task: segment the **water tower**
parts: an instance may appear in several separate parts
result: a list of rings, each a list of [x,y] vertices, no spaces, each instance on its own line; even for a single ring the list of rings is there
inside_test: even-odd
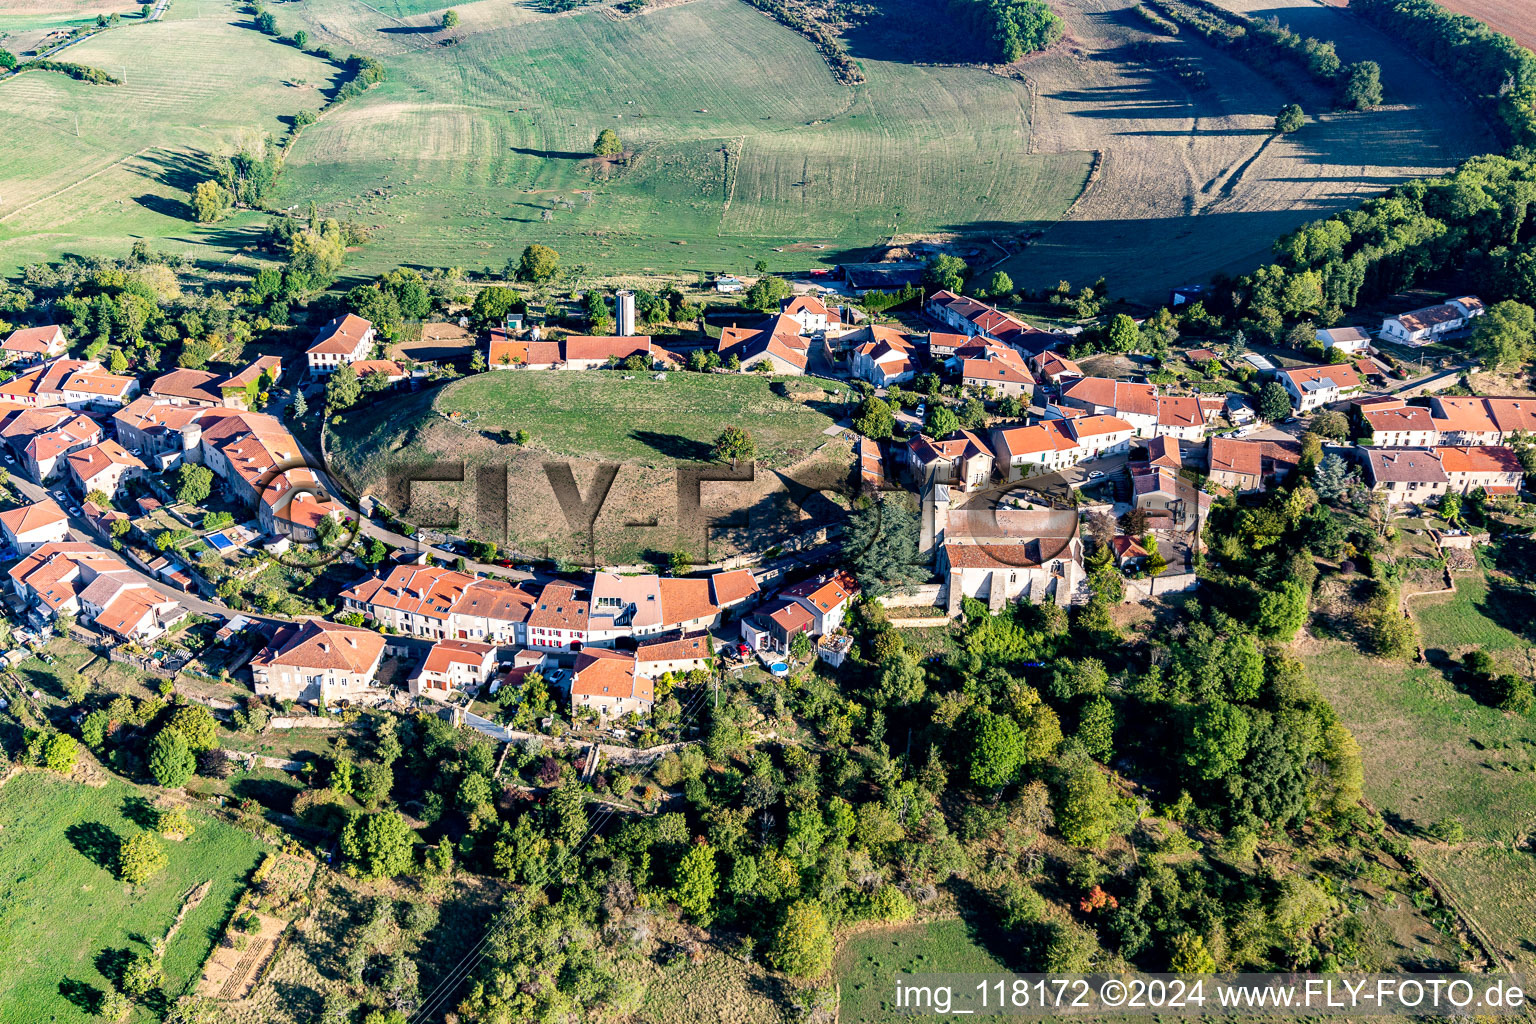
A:
[[[622,337],[635,336],[636,317],[635,310],[635,296],[633,291],[619,291],[616,296],[616,306],[617,334]]]

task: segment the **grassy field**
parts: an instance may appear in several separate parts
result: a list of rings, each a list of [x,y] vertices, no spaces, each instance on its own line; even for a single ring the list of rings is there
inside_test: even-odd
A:
[[[438,33],[410,34],[346,0],[313,0],[294,13],[309,20],[313,36],[344,46],[387,51],[391,80],[306,133],[292,155],[286,201],[320,200],[326,212],[345,213],[378,225],[377,241],[359,256],[367,267],[401,260],[475,267],[500,263],[530,240],[552,244],[571,262],[626,269],[747,268],[761,255],[778,267],[814,264],[896,233],[927,233],[984,221],[1021,227],[1058,218],[1084,186],[1091,156],[1084,152],[1030,155],[1029,94],[1023,83],[971,69],[866,61],[867,86],[838,86],[809,42],[735,0],[701,0],[622,19],[598,6],[559,16],[539,14],[523,1],[487,0],[464,8],[455,46],[437,46]],[[616,129],[634,153],[627,166],[598,165],[588,158],[594,136],[605,126]],[[771,252],[798,243],[799,252]]]
[[[1528,645],[1525,640],[1489,615],[1489,584],[1482,575],[1457,577],[1456,593],[1415,598],[1412,604],[1414,615],[1420,625],[1427,646],[1442,649],[1456,658],[1472,649],[1482,649],[1491,653],[1523,651]]]
[[[644,373],[627,382],[619,372],[597,370],[582,372],[491,371],[389,404],[355,411],[326,429],[330,466],[353,493],[382,495],[390,466],[453,460],[508,472],[507,502],[479,510],[468,484],[416,485],[407,519],[421,524],[459,515],[462,533],[512,543],[526,553],[557,557],[590,540],[576,536],[554,496],[544,463],[566,461],[587,497],[601,462],[620,464],[595,526],[606,563],[626,563],[648,552],[686,546],[697,556],[702,553],[703,539],[678,540],[677,463],[709,461],[712,442],[726,424],[746,426],[758,444],[758,467],[752,482],[707,485],[701,500],[718,513],[749,509],[750,525],[730,541],[731,547],[774,543],[767,534],[801,520],[778,473],[789,469],[797,481],[820,481],[817,488],[845,481],[852,465],[850,443],[844,435],[824,433],[844,411],[842,385],[804,377],[774,382],[756,375],[671,373],[661,382]],[[529,430],[531,443],[525,447],[502,441],[501,431]],[[449,410],[460,413],[458,422],[444,417]]]
[[[91,1021],[93,1005],[113,984],[103,972],[119,951],[144,949],[144,942],[163,936],[182,907],[184,893],[206,881],[211,884],[205,897],[188,915],[166,949],[164,961],[168,992],[175,996],[197,973],[247,876],[259,858],[261,845],[245,832],[195,815],[199,831],[186,841],[163,843],[169,857],[168,869],[137,891],[115,879],[109,866],[114,839],[140,830],[128,815],[138,790],[114,780],[103,786],[87,786],[30,771],[11,778],[0,791],[0,855],[8,867],[0,895],[0,1021],[18,1023]],[[132,1020],[149,1021],[152,1016],[139,1009]]]
[[[0,84],[0,271],[67,252],[122,256],[136,237],[155,240],[161,247],[223,263],[266,217],[253,214],[237,216],[205,228],[188,220],[188,190],[209,174],[200,162],[200,153],[231,152],[237,143],[280,132],[291,115],[319,107],[336,71],[331,65],[256,33],[226,0],[177,0],[161,23],[139,23],[136,18],[67,50],[68,59],[127,77],[123,86],[92,86],[54,73],[32,72]]]
[[[842,992],[838,1019],[866,1024],[911,1020],[911,1015],[897,1012],[893,1005],[894,980],[898,974],[931,973],[1005,974],[1018,965],[1009,965],[981,943],[968,923],[958,919],[865,931],[851,937],[841,951],[833,968]]]

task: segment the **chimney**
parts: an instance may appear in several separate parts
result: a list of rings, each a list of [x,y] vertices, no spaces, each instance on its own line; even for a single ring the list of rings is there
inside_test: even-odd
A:
[[[630,337],[635,335],[635,296],[633,291],[619,291],[616,296],[617,328],[618,335],[622,337]]]

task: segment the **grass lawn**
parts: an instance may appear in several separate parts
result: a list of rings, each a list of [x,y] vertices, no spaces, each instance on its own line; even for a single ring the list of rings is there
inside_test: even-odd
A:
[[[144,949],[144,942],[162,937],[181,908],[186,891],[209,881],[207,896],[188,914],[163,957],[169,995],[176,996],[195,977],[264,847],[247,833],[193,813],[198,832],[183,842],[163,842],[170,864],[160,875],[137,891],[114,878],[110,865],[116,840],[140,830],[127,814],[138,789],[114,780],[101,787],[85,786],[43,773],[27,772],[13,777],[0,791],[0,857],[7,866],[6,881],[0,888],[0,1023],[90,1021],[93,1005],[113,984],[102,971],[119,951]],[[136,1009],[133,1021],[158,1019]]]
[[[0,271],[58,256],[60,252],[123,257],[135,238],[149,238],[162,248],[223,264],[232,250],[247,244],[266,216],[244,213],[207,227],[189,220],[188,195],[197,182],[212,176],[202,155],[232,152],[238,140],[256,141],[281,131],[294,113],[317,110],[338,69],[257,32],[228,0],[178,0],[161,23],[141,23],[136,18],[64,51],[64,59],[100,68],[127,80],[120,86],[93,86],[55,73],[33,72],[0,82],[0,262]]]
[[[1489,584],[1482,575],[1456,577],[1456,594],[1428,596],[1413,599],[1411,606],[1422,632],[1426,647],[1443,649],[1454,657],[1474,648],[1494,652],[1521,649],[1529,646],[1524,639],[1489,616]]]
[[[1437,668],[1380,661],[1363,657],[1348,644],[1331,642],[1305,657],[1312,676],[1360,743],[1364,762],[1366,796],[1384,813],[1421,828],[1451,814],[1462,818],[1470,838],[1507,842],[1536,828],[1536,721],[1485,707],[1459,691]]]
[[[960,919],[865,931],[850,937],[833,966],[841,989],[840,1020],[865,1024],[912,1019],[909,1013],[898,1012],[893,1006],[894,983],[898,974],[937,973],[1007,973],[1011,968],[980,943],[970,925]]]
[[[618,371],[544,372],[495,371],[477,375],[442,389],[433,407],[441,413],[457,413],[465,425],[475,432],[528,429],[535,447],[550,454],[582,459],[657,464],[679,461],[710,461],[709,449],[725,425],[741,425],[751,432],[758,447],[758,462],[777,467],[794,463],[827,439],[823,433],[844,410],[843,399],[852,392],[845,385],[822,380],[792,379],[779,383],[807,400],[777,394],[767,376],[671,373],[661,382],[643,373],[628,381]]]

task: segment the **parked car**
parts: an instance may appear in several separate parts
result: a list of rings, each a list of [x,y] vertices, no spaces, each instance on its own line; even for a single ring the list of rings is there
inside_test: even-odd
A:
[[[1095,470],[1088,474],[1087,478],[1091,480],[1100,478],[1104,476],[1103,471]]]

